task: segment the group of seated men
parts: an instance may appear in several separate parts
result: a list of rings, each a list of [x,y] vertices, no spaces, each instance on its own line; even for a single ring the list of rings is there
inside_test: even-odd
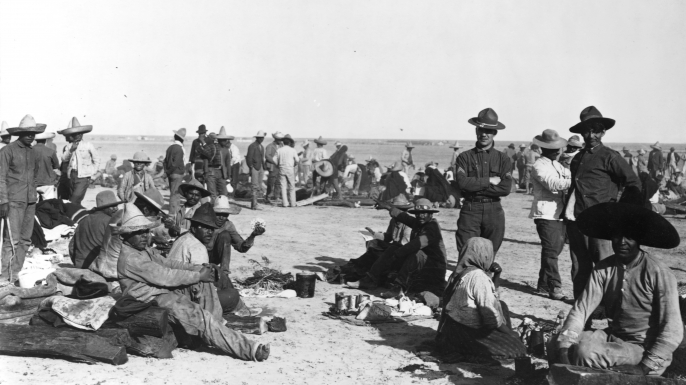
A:
[[[247,308],[229,277],[231,249],[244,253],[252,247],[255,237],[264,234],[264,229],[256,228],[246,240],[239,235],[228,216],[240,213],[240,208],[230,205],[227,196],[219,196],[212,202],[201,202],[211,195],[195,179],[181,186],[180,190],[185,198],[184,205],[175,213],[168,215],[162,210],[162,202],[158,194],[135,193],[136,199],[117,211],[119,203],[111,190],[100,192],[96,198],[97,207],[79,223],[73,238],[72,259],[76,267],[90,270],[103,276],[106,280],[119,283],[122,294],[141,302],[157,301],[158,306],[169,309],[171,322],[181,326],[188,335],[198,337],[208,344],[231,356],[245,360],[264,361],[269,356],[270,346],[252,341],[241,333],[224,326],[223,316],[229,314],[242,316],[257,315],[262,310]]]

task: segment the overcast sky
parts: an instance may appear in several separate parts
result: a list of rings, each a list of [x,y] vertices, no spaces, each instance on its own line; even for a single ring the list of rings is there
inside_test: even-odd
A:
[[[223,124],[233,135],[253,135],[257,130],[282,131],[297,137],[472,139],[474,130],[466,121],[487,106],[494,108],[507,128],[498,135],[499,140],[527,140],[544,129],[553,127],[566,137],[584,107],[593,104],[605,115],[618,121],[606,138],[613,142],[686,142],[686,1],[548,1],[287,1],[57,1],[0,0],[0,118],[15,127],[27,112],[53,130],[65,128],[72,115],[102,134],[136,134],[165,135],[183,126],[193,133],[201,122],[214,132]]]

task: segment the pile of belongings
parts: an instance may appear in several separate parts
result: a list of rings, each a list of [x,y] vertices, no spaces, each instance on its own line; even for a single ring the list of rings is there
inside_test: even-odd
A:
[[[432,309],[424,304],[412,300],[402,293],[397,297],[383,300],[375,298],[371,296],[367,299],[363,300],[359,303],[355,303],[351,306],[350,302],[341,301],[337,299],[335,303],[330,307],[329,311],[322,314],[329,318],[342,320],[347,323],[359,326],[365,326],[370,324],[387,323],[405,323],[417,320],[433,318],[434,313]]]

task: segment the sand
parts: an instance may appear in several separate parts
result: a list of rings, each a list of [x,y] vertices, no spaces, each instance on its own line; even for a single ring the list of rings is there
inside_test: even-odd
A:
[[[246,299],[248,305],[272,309],[288,320],[288,332],[253,337],[263,343],[271,343],[271,357],[264,363],[246,362],[211,353],[178,349],[173,352],[174,359],[161,360],[129,356],[129,362],[119,367],[103,364],[89,365],[44,358],[0,357],[0,384],[335,384],[429,383],[434,384],[498,384],[506,382],[514,373],[513,365],[498,367],[470,364],[425,364],[413,354],[418,345],[433,339],[438,321],[424,320],[408,324],[384,324],[371,327],[353,326],[321,316],[333,302],[335,291],[360,292],[317,281],[316,296],[310,299]],[[247,202],[236,202],[244,210],[231,218],[240,232],[247,237],[251,218],[260,217],[267,221],[267,233],[257,239],[254,246],[246,255],[234,252],[232,260],[232,277],[249,275],[249,259],[269,258],[273,267],[285,272],[322,271],[364,253],[364,244],[358,231],[366,226],[379,230],[385,229],[388,219],[388,212],[364,209],[306,207],[294,209],[266,206],[260,211],[246,210]],[[515,192],[503,200],[507,223],[505,240],[496,259],[503,268],[500,296],[509,305],[514,325],[518,325],[525,316],[552,321],[560,310],[569,311],[570,305],[532,294],[527,282],[535,284],[540,262],[540,246],[533,222],[528,216],[532,197]],[[442,227],[451,270],[455,267],[456,255],[454,233],[459,210],[442,209],[436,216]],[[686,242],[677,248],[660,253],[680,281],[686,281]],[[569,250],[566,246],[559,259],[565,293],[571,297]],[[100,188],[89,190],[84,206],[91,207]],[[681,234],[686,234],[686,221],[670,218]],[[423,369],[412,370],[414,364],[425,365]]]

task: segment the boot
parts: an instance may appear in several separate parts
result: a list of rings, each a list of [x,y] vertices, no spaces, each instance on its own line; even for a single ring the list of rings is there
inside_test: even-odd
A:
[[[257,210],[258,208],[257,198],[254,194],[252,197],[251,204],[251,209],[253,210]]]

